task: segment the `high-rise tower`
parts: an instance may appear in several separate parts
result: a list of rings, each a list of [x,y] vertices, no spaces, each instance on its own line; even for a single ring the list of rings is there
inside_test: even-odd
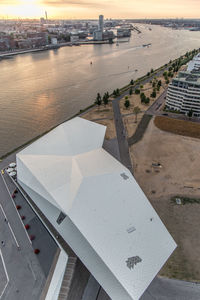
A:
[[[104,17],[105,16],[101,15],[99,17],[99,29],[102,33],[103,32],[104,26]]]

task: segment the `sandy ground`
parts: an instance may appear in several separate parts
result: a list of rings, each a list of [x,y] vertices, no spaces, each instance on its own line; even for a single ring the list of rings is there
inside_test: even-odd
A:
[[[141,103],[140,95],[137,95],[133,93],[133,95],[129,96],[130,106],[127,110],[124,106],[125,98],[121,99],[120,104],[120,110],[123,116],[123,119],[127,134],[128,138],[132,136],[135,132],[138,125],[144,114],[144,113],[155,100],[163,93],[164,89],[165,88],[161,87],[159,92],[157,92],[157,95],[155,99],[150,97],[151,94],[153,89],[152,88],[152,84],[150,83],[146,83],[141,90],[141,92],[145,93],[146,96],[150,98],[150,102],[148,105],[144,104]],[[137,117],[137,123],[135,123],[135,115],[133,114],[133,110],[135,106],[138,106],[141,110]],[[163,77],[158,77],[157,79],[162,81],[163,84]],[[127,115],[130,114],[132,115]]]
[[[167,263],[160,273],[162,275],[182,279],[194,281],[200,281],[200,258],[199,254],[200,244],[200,204],[175,205],[171,200],[171,195],[186,195],[190,197],[200,197],[200,162],[199,158],[200,148],[200,140],[193,138],[180,136],[162,131],[154,126],[152,119],[142,140],[130,148],[131,157],[134,168],[134,176],[158,213],[178,245],[177,249]],[[163,167],[152,167],[152,162],[160,163]]]
[[[113,118],[113,113],[112,104],[111,100],[106,106],[102,104],[100,107],[96,106],[90,110],[82,116],[84,118],[92,121],[93,120],[104,118]]]
[[[100,107],[96,107],[96,106],[93,108],[88,112],[82,116],[84,118],[91,121],[95,121],[97,123],[107,126],[106,134],[105,138],[107,139],[111,139],[116,138],[116,133],[114,121],[113,111],[112,107],[112,103],[110,102],[108,105],[104,106],[103,103]]]
[[[129,138],[135,133],[136,129],[144,114],[143,112],[137,115],[137,123],[135,122],[136,118],[135,115],[132,114],[132,115],[124,117],[123,120],[126,130],[127,136]]]

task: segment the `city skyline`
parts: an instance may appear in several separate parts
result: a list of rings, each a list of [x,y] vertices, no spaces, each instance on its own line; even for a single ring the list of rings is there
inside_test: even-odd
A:
[[[124,0],[123,2],[120,0],[103,0],[100,2],[96,0],[42,0],[0,0],[0,18],[39,18],[44,16],[47,10],[49,18],[66,19],[86,19],[95,18],[100,14],[105,15],[105,18],[178,18],[197,18],[198,16],[197,12],[200,5],[196,0],[187,1],[189,0],[167,0],[164,2],[160,0],[142,0],[139,2],[135,0]]]

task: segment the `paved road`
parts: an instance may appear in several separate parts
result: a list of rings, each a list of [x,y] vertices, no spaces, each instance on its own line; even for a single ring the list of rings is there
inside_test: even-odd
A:
[[[163,111],[161,112],[160,110],[165,101],[165,99],[167,92],[167,88],[158,98],[148,109],[145,113],[147,114],[154,115],[160,115],[164,112]]]
[[[1,207],[0,212],[0,242],[2,256],[1,258],[4,262],[8,274],[9,282],[1,298],[2,300],[19,299],[33,299],[38,300],[46,280],[37,258],[33,251],[32,246],[19,216],[10,196],[3,181],[2,175],[0,177],[0,189],[1,193],[0,202]]]
[[[129,90],[127,90],[118,97],[113,100],[112,103],[113,108],[115,125],[117,137],[119,148],[120,160],[123,165],[125,165],[133,174],[133,171],[130,157],[129,152],[129,148],[126,134],[126,130],[123,123],[123,117],[121,114],[119,105],[119,101],[125,96],[129,94]],[[166,69],[159,71],[148,78],[141,81],[138,85],[134,86],[134,89],[139,88],[139,87],[142,83],[143,85],[149,82],[156,76],[160,76],[165,70]]]
[[[119,100],[121,99],[117,98],[119,99],[115,100],[112,101],[114,116],[116,131],[118,143],[119,148],[120,158],[121,163],[129,169],[131,173],[133,172],[132,168],[131,161],[129,153],[129,148],[126,134],[126,130],[125,130],[121,114],[119,104]]]
[[[156,277],[152,282],[140,300],[199,300],[200,298],[200,285],[195,283],[186,282],[186,281],[175,280],[164,278]]]

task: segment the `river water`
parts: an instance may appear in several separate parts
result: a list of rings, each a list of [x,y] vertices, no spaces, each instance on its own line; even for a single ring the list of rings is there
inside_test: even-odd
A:
[[[133,32],[130,42],[109,45],[88,45],[73,47],[65,47],[55,50],[15,56],[12,59],[0,61],[0,156],[10,151],[68,118],[94,102],[97,92],[103,93],[109,91],[127,84],[132,78],[135,79],[145,74],[152,68],[156,68],[183,54],[187,51],[200,47],[200,32],[191,32],[183,30],[173,30],[158,26],[138,25],[142,32],[141,35]],[[148,48],[143,48],[142,45],[149,43],[153,44]],[[152,28],[151,32],[148,27]],[[93,62],[92,66],[89,61]]]

